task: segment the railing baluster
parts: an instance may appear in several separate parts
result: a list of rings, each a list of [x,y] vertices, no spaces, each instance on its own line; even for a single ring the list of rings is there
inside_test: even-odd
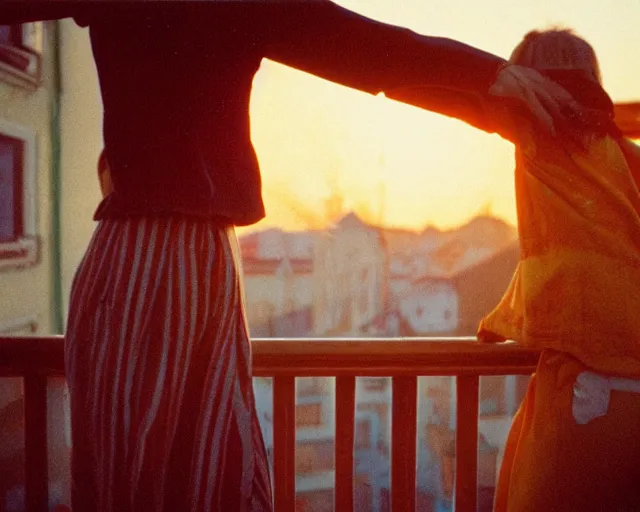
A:
[[[45,375],[27,373],[24,377],[24,408],[25,442],[25,491],[26,511],[31,512],[46,512],[48,508],[48,459],[47,436],[47,376]]]
[[[394,377],[392,392],[392,438],[391,499],[393,512],[415,512],[416,500],[416,440],[417,418],[417,377]]]
[[[336,425],[335,458],[335,512],[353,512],[354,502],[353,473],[354,469],[354,439],[355,417],[355,391],[356,381],[355,377],[336,377]]]
[[[477,477],[478,455],[478,414],[479,376],[458,376],[456,393],[457,397],[456,410],[457,417],[456,424],[456,439],[455,512],[476,512],[477,502]]]
[[[458,375],[458,422],[456,444],[456,512],[475,512],[477,496],[478,375],[530,374],[535,371],[539,353],[510,343],[491,345],[477,343],[469,338],[393,339],[360,339],[263,339],[253,340],[253,375],[274,377],[274,495],[277,512],[289,512],[295,509],[295,376],[337,376],[336,509],[341,512],[350,510],[353,505],[353,448],[354,426],[353,394],[356,376],[393,375],[392,490],[393,512],[415,511],[416,502],[416,453],[417,375]],[[9,377],[22,376],[25,380],[25,442],[27,511],[46,511],[48,489],[47,474],[47,382],[45,376],[64,375],[63,337],[4,337],[0,336],[0,375]]]
[[[295,377],[287,376],[276,376],[274,380],[273,406],[274,416],[274,495],[275,511],[280,512],[293,512],[295,508],[295,451],[296,437],[295,398]]]

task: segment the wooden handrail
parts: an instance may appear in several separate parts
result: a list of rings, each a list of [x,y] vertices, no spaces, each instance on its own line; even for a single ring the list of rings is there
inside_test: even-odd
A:
[[[513,343],[487,344],[478,343],[474,338],[396,338],[390,339],[364,338],[317,339],[302,338],[298,339],[256,339],[252,340],[253,372],[254,376],[359,376],[488,375],[528,374],[534,370],[538,359],[538,351],[521,347]],[[0,337],[0,374],[22,375],[27,372],[54,375],[64,375],[63,336],[45,337]]]
[[[0,337],[0,376],[22,376],[28,374],[42,374],[52,376],[64,376],[64,338],[60,336],[48,336],[46,337]]]
[[[480,344],[473,338],[395,338],[391,340],[372,338],[304,339],[256,339],[252,341],[253,363],[253,375],[260,376],[293,375],[298,376],[425,376],[468,375],[502,375],[529,374],[534,371],[539,353],[510,342],[497,344]]]
[[[346,338],[342,339],[256,339],[252,341],[254,376],[274,377],[274,470],[276,511],[292,510],[295,502],[295,378],[309,376],[337,376],[336,398],[341,402],[336,408],[342,438],[336,441],[336,500],[336,510],[348,511],[353,509],[353,452],[355,397],[355,376],[393,376],[392,461],[392,501],[394,510],[413,510],[416,502],[416,434],[417,376],[456,376],[458,381],[456,445],[456,512],[475,512],[477,500],[478,385],[480,375],[532,374],[537,363],[538,352],[509,343],[490,345],[480,344],[473,338],[407,338],[381,339]],[[0,337],[0,376],[22,376],[25,380],[26,470],[26,500],[30,511],[46,510],[47,494],[46,441],[46,377],[64,375],[64,338],[60,336],[43,337]]]

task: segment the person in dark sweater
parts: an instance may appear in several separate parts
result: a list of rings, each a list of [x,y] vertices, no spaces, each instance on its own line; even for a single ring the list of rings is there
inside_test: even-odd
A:
[[[250,139],[249,108],[252,80],[263,58],[268,58],[346,86],[457,117],[491,131],[491,105],[504,104],[528,112],[543,130],[553,130],[557,119],[574,108],[570,94],[531,69],[506,65],[503,59],[450,39],[421,36],[409,30],[370,20],[325,0],[290,2],[38,2],[4,3],[0,12],[0,24],[71,17],[89,30],[104,106],[104,143],[113,186],[94,214],[99,223],[73,283],[66,336],[65,357],[71,396],[72,450],[72,503],[74,511],[269,511],[273,508],[267,458],[254,407],[249,338],[243,307],[238,251],[233,226],[251,225],[264,217],[258,162]]]

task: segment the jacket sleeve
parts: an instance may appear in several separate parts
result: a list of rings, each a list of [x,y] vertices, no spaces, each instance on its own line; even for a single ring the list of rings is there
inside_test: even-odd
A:
[[[254,31],[254,39],[262,46],[266,57],[339,84],[373,94],[384,93],[389,98],[459,119],[486,131],[494,131],[484,109],[488,90],[503,59],[451,39],[423,36],[407,29],[375,21],[347,10],[328,0],[299,0],[295,2],[271,0],[239,3],[240,11]],[[139,2],[104,0],[23,0],[4,4],[0,12],[0,25],[74,17],[80,24],[109,7],[109,12],[118,8],[128,10]],[[200,4],[203,9],[203,19],[216,15],[219,6],[212,0],[210,5]],[[149,1],[144,8],[158,8]]]
[[[639,190],[640,188],[640,146],[628,139],[622,139],[621,145],[633,178]]]
[[[333,82],[373,94],[384,92],[390,97],[419,107],[457,117],[469,116],[476,122],[482,116],[480,100],[484,98],[498,71],[503,59],[459,42],[444,38],[422,36],[410,30],[375,21],[347,10],[328,0],[302,0],[295,3],[261,4],[261,28],[266,57]],[[457,101],[457,107],[452,107],[450,101],[443,101],[448,97]]]

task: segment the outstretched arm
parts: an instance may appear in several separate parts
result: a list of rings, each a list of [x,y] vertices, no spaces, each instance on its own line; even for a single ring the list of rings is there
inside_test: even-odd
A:
[[[257,41],[263,44],[266,55],[275,60],[338,83],[374,94],[384,92],[388,97],[447,115],[460,118],[487,130],[480,99],[492,82],[502,59],[460,43],[447,39],[421,36],[409,30],[374,21],[347,10],[328,0],[300,0],[296,2],[243,2],[237,4],[241,16],[251,28]],[[100,11],[122,9],[129,13],[133,7],[151,10],[162,7],[152,2],[65,0],[10,0],[0,10],[0,23],[8,24],[73,17],[100,16]],[[227,8],[226,2],[213,1],[194,4],[202,11],[202,19],[214,23],[220,9]],[[432,90],[426,92],[425,84]]]
[[[501,132],[500,127],[490,115],[487,109],[488,99],[474,93],[440,87],[414,87],[389,90],[384,92],[386,97],[401,102],[417,106],[424,109],[461,120],[474,127],[489,133]]]
[[[312,0],[292,3],[255,4],[260,9],[255,11],[261,21],[260,25],[266,56],[279,62],[337,83],[373,94],[388,91],[428,86],[452,89],[470,94],[485,95],[494,80],[503,59],[461,43],[445,38],[423,36],[406,29],[375,21],[347,10],[328,0]],[[422,107],[419,95],[410,95],[411,102]]]
[[[260,4],[260,33],[267,57],[287,65],[343,85],[373,94],[383,92],[390,98],[460,119],[485,131],[496,132],[511,140],[511,127],[504,124],[502,116],[494,117],[495,109],[505,106],[510,110],[530,116],[533,121],[553,133],[555,120],[562,120],[566,112],[578,109],[573,99],[563,88],[544,78],[536,71],[518,66],[506,66],[503,59],[462,43],[444,38],[423,36],[406,29],[375,21],[347,10],[328,0],[308,0],[291,3]]]
[[[429,110],[458,118],[484,130],[502,132],[484,110],[499,98],[515,99],[514,105],[528,111],[549,130],[553,131],[553,120],[562,118],[559,105],[572,108],[571,98],[563,89],[544,79],[532,70],[517,70],[517,66],[503,67],[503,59],[459,42],[444,38],[423,36],[406,29],[375,21],[347,10],[328,0],[300,0],[293,2],[272,0],[256,1],[246,0],[236,4],[256,43],[262,46],[264,56],[337,83],[373,94],[384,92],[391,98]],[[0,10],[0,23],[18,23],[28,21],[73,17],[81,23],[107,9],[128,11],[134,6],[152,10],[173,2],[148,2],[71,0],[23,0],[19,2],[5,2]],[[206,2],[191,2],[202,11],[202,19],[214,22],[219,9],[229,4],[222,0],[213,0]],[[174,2],[181,8],[187,3]]]

